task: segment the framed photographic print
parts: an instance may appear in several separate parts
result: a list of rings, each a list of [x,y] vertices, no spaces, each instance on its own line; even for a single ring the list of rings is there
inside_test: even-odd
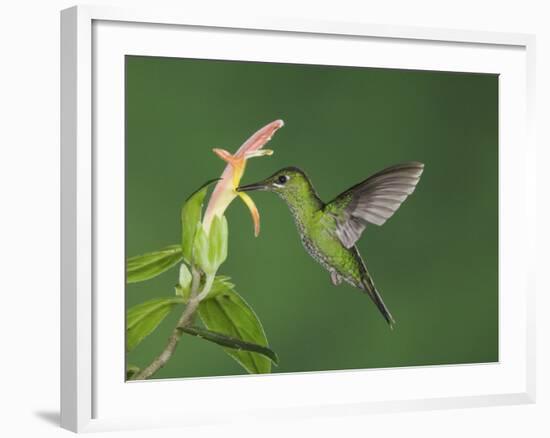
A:
[[[210,16],[78,6],[62,11],[62,426],[75,431],[191,425],[253,418],[320,415],[532,402],[534,398],[534,286],[530,278],[534,240],[534,147],[531,136],[534,44],[533,36],[480,32],[377,26],[368,24]]]

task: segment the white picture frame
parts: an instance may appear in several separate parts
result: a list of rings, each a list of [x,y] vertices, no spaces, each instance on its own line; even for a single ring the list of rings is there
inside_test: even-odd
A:
[[[535,401],[534,285],[535,210],[514,206],[535,204],[535,146],[532,134],[535,40],[532,35],[373,25],[364,23],[323,22],[267,17],[196,15],[191,11],[133,10],[107,7],[79,6],[61,11],[61,236],[61,426],[76,432],[173,426],[235,421],[367,413],[372,412],[528,403]],[[124,313],[120,311],[124,293],[124,261],[120,239],[124,239],[123,142],[123,91],[120,68],[125,54],[298,62],[330,63],[349,65],[500,73],[499,190],[500,202],[499,269],[500,361],[496,364],[420,367],[279,375],[173,380],[126,383],[116,364],[123,360]],[[173,403],[184,385],[187,400],[195,400],[194,406]],[[246,401],[252,395],[269,395],[256,406]],[[108,209],[115,221],[105,221],[100,212]],[[192,49],[180,43],[191,37],[194,43]],[[362,60],[360,55],[363,49],[369,51],[369,61]],[[240,394],[229,404],[224,394]],[[525,239],[515,238],[520,225]],[[302,59],[306,46],[310,59]],[[146,404],[141,412],[137,401]],[[320,42],[324,50],[315,50]],[[266,55],[265,46],[273,49]]]

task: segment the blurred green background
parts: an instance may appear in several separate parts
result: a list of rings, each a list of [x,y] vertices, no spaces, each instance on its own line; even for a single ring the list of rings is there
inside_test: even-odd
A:
[[[244,204],[237,199],[226,212],[230,228],[229,257],[219,273],[231,276],[239,292],[255,310],[281,363],[274,373],[498,361],[498,79],[496,75],[182,59],[127,56],[126,63],[126,249],[128,257],[180,242],[180,208],[187,196],[207,180],[219,176],[225,164],[210,151],[215,146],[235,151],[254,131],[278,117],[287,122],[268,145],[276,151],[273,157],[250,160],[242,184],[262,179],[283,166],[294,165],[305,169],[325,202],[385,166],[409,160],[424,161],[426,168],[416,191],[383,227],[369,226],[357,245],[377,286],[398,324],[392,332],[367,296],[347,285],[333,286],[327,272],[304,252],[287,206],[275,195],[264,192],[252,194],[261,214],[262,233],[255,239],[250,215]],[[186,335],[168,365],[156,374],[156,378],[244,374],[243,370],[217,346]],[[172,295],[178,273],[175,267],[156,279],[126,287],[127,307],[152,298]],[[181,310],[170,315],[156,331],[126,357],[129,363],[144,367],[162,350]]]

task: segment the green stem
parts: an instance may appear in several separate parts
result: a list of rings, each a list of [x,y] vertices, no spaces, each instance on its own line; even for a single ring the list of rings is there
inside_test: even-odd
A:
[[[161,353],[145,368],[132,376],[130,380],[144,380],[150,377],[154,374],[168,362],[174,353],[176,348],[183,333],[182,329],[192,324],[197,310],[201,300],[207,296],[212,286],[215,275],[207,275],[204,287],[199,295],[200,276],[199,272],[192,266],[192,282],[190,298],[176,326],[168,339],[167,345]]]

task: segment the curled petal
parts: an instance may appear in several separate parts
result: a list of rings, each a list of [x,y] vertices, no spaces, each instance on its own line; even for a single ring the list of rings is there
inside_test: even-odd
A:
[[[214,148],[213,151],[219,157],[223,160],[230,164],[234,164],[233,163],[238,160],[230,153],[224,149],[216,148]]]
[[[239,195],[249,209],[253,220],[254,226],[254,233],[256,238],[259,234],[260,230],[260,219],[259,212],[255,204],[250,196],[243,192],[239,192]]]
[[[252,158],[256,157],[269,156],[273,155],[274,151],[270,149],[260,149],[262,150],[251,151],[244,154],[245,159]]]
[[[284,122],[281,120],[275,120],[260,129],[251,136],[238,150],[235,154],[235,156],[239,156],[243,155],[248,152],[252,152],[257,150],[263,147],[272,137],[275,132],[280,128],[284,126]]]

